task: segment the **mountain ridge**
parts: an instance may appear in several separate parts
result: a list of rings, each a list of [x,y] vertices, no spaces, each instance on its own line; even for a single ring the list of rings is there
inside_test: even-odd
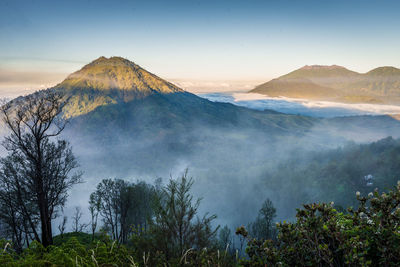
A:
[[[389,66],[379,67],[364,73],[359,73],[337,65],[326,66],[324,65],[307,65],[303,67],[259,85],[248,92],[257,93],[273,96],[278,96],[300,98],[305,98],[317,100],[351,103],[370,103],[393,104],[400,104],[400,69]],[[301,79],[308,79],[310,83],[307,88],[304,84],[297,82]],[[284,85],[276,87],[277,81],[281,81]],[[314,91],[314,94],[309,93]]]

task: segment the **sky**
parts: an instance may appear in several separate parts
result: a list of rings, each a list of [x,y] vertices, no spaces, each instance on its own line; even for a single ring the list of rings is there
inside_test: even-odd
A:
[[[231,80],[248,87],[284,74],[305,65],[341,65],[358,72],[366,72],[378,66],[391,66],[400,67],[400,15],[400,1],[373,0],[274,0],[186,1],[118,0],[109,1],[93,0],[68,1],[0,0],[0,91],[5,95],[25,92],[37,88],[45,88],[59,82],[68,74],[101,56],[121,56],[133,61],[148,70],[166,79],[194,84],[198,87],[216,80],[216,87]]]

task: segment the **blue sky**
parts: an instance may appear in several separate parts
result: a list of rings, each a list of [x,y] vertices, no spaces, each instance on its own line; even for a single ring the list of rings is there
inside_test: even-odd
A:
[[[92,0],[68,1],[0,0],[0,72],[0,81],[10,73],[37,73],[49,78],[54,74],[70,73],[100,56],[122,56],[165,78],[195,80],[268,80],[307,64],[338,64],[359,72],[365,72],[378,66],[391,65],[400,68],[400,15],[400,1],[368,1],[290,0],[200,1],[134,1],[96,1]],[[8,83],[18,83],[19,78]]]

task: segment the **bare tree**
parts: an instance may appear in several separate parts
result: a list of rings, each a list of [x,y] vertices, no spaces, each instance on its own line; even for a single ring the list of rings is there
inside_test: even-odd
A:
[[[89,209],[91,216],[91,223],[90,223],[92,235],[92,240],[94,240],[95,233],[97,228],[99,211],[100,211],[101,200],[97,193],[98,192],[93,192],[90,196],[89,205]]]
[[[61,238],[63,238],[63,235],[65,231],[67,222],[68,221],[68,217],[66,215],[65,217],[64,215],[63,220],[58,226],[58,227],[60,234]]]
[[[81,208],[77,206],[76,208],[75,206],[75,212],[72,218],[73,223],[72,224],[72,231],[76,233],[78,232],[82,232],[88,225],[89,224],[80,223],[81,219],[83,214]]]
[[[57,210],[65,204],[68,194],[68,190],[75,184],[80,182],[81,173],[70,174],[78,165],[68,142],[60,139],[52,141],[55,137],[59,136],[65,127],[66,123],[61,117],[62,109],[65,104],[61,95],[49,91],[38,93],[17,101],[13,101],[1,107],[4,122],[11,134],[5,138],[3,145],[8,152],[8,156],[1,159],[1,180],[12,184],[11,190],[15,196],[16,204],[19,213],[23,216],[36,240],[41,242],[45,247],[53,243],[51,221],[57,216]],[[40,223],[40,238],[35,223],[36,218]]]

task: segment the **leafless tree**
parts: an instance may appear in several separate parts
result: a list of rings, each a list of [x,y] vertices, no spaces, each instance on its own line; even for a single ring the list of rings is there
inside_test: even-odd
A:
[[[98,217],[100,210],[101,200],[98,196],[97,192],[93,192],[90,196],[89,205],[89,211],[91,215],[91,223],[90,223],[92,235],[92,240],[94,240],[95,233],[97,228],[98,221]]]
[[[72,219],[72,231],[76,233],[78,232],[82,232],[88,225],[89,224],[80,223],[81,219],[83,214],[81,209],[78,205],[76,208],[75,206],[75,211],[73,216]]]
[[[58,226],[58,227],[60,234],[61,238],[63,238],[63,235],[65,231],[67,222],[68,221],[68,217],[66,215],[65,217],[64,215],[63,220]]]
[[[57,210],[65,204],[68,194],[68,190],[74,185],[80,182],[81,174],[77,172],[71,173],[78,165],[68,142],[54,137],[59,136],[65,127],[66,121],[62,119],[61,115],[65,102],[62,96],[50,91],[36,93],[26,98],[10,102],[1,107],[4,122],[11,134],[5,138],[3,144],[9,155],[1,159],[0,182],[10,184],[9,192],[13,194],[17,211],[24,218],[34,239],[40,242],[46,247],[53,243],[51,222],[57,216]],[[35,222],[40,221],[40,228],[41,238]]]

